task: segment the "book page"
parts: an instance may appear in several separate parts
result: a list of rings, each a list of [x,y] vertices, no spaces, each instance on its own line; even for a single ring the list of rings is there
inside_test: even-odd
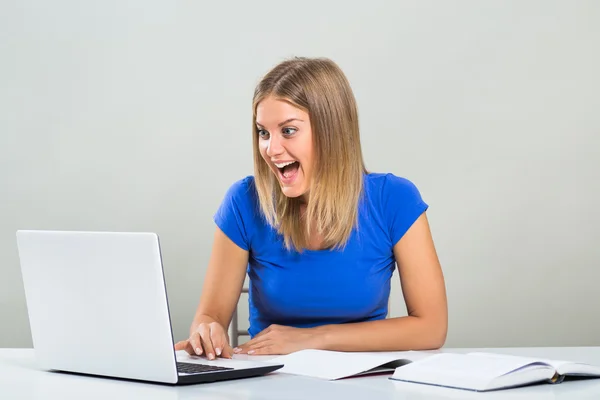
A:
[[[519,356],[499,353],[479,352],[471,352],[466,354],[470,356],[485,357],[495,359],[499,358],[513,360],[513,361],[526,364],[527,363],[532,363],[536,362],[543,363],[550,365],[556,368],[557,365],[564,363],[563,361],[552,360],[543,358],[539,358],[523,356]]]
[[[552,377],[554,373],[553,368],[540,363],[505,357],[499,357],[477,356],[464,354],[442,353],[396,369],[392,377],[394,379],[475,390],[485,390],[495,379],[521,370],[534,369],[546,369],[547,373],[541,372],[545,376]],[[510,386],[510,377],[504,377],[503,381]]]
[[[356,375],[391,362],[398,362],[399,364],[391,367],[389,372],[392,372],[395,366],[425,358],[431,356],[436,353],[411,351],[399,352],[341,352],[322,350],[313,350],[309,349],[296,352],[286,355],[277,357],[270,360],[271,363],[280,363],[285,365],[277,372],[308,376],[331,380],[339,379]]]
[[[552,366],[561,375],[596,376],[600,376],[600,366],[596,366],[588,364],[569,361],[540,358],[517,356],[504,354],[481,352],[473,352],[468,354],[476,356],[484,356],[498,358],[509,358],[522,361],[523,362],[541,362]]]

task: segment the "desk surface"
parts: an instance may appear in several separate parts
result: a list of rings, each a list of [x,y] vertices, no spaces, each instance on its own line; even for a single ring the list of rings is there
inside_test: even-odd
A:
[[[37,369],[33,349],[0,349],[0,399],[112,399],[174,400],[185,399],[234,399],[238,400],[253,399],[345,399],[378,399],[525,399],[529,400],[544,399],[600,399],[600,379],[569,381],[556,385],[545,384],[485,393],[480,393],[393,381],[389,379],[389,375],[353,378],[336,381],[327,381],[275,372],[267,376],[223,382],[177,387],[49,372]],[[488,349],[442,349],[448,352],[486,351],[585,362],[600,365],[600,347],[571,347],[567,348],[510,348]]]

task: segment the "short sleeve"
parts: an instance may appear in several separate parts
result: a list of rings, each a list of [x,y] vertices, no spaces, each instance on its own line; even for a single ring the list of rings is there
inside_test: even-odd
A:
[[[222,201],[213,218],[216,224],[224,233],[231,240],[242,249],[248,251],[250,247],[251,223],[253,219],[251,203],[252,203],[251,181],[251,177],[247,177],[236,182],[229,187]]]
[[[424,202],[418,189],[412,182],[407,179],[390,174],[387,174],[384,186],[382,189],[384,212],[387,220],[390,238],[393,245],[397,243],[420,216],[428,209],[428,205]]]

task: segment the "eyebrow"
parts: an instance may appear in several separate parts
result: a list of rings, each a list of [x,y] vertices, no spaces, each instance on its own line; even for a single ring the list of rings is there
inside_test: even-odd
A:
[[[303,120],[296,118],[290,118],[286,120],[279,123],[278,126],[279,127],[281,127],[286,124],[290,122],[295,121],[304,122]],[[262,127],[264,126],[257,122],[256,125]]]

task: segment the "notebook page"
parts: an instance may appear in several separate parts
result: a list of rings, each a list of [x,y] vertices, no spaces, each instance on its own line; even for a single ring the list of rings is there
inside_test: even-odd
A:
[[[477,357],[465,354],[441,353],[408,365],[397,368],[392,378],[401,380],[476,390],[484,390],[488,384],[498,377],[518,370],[530,365],[539,365],[541,364],[508,358]],[[552,377],[552,371],[548,371],[548,375]]]
[[[322,350],[317,350],[307,349],[271,359],[270,362],[284,364],[284,367],[278,370],[278,372],[300,375],[332,380],[339,379],[355,375],[390,362],[400,360],[414,361],[433,355],[430,353],[413,351],[397,352],[341,352]]]

